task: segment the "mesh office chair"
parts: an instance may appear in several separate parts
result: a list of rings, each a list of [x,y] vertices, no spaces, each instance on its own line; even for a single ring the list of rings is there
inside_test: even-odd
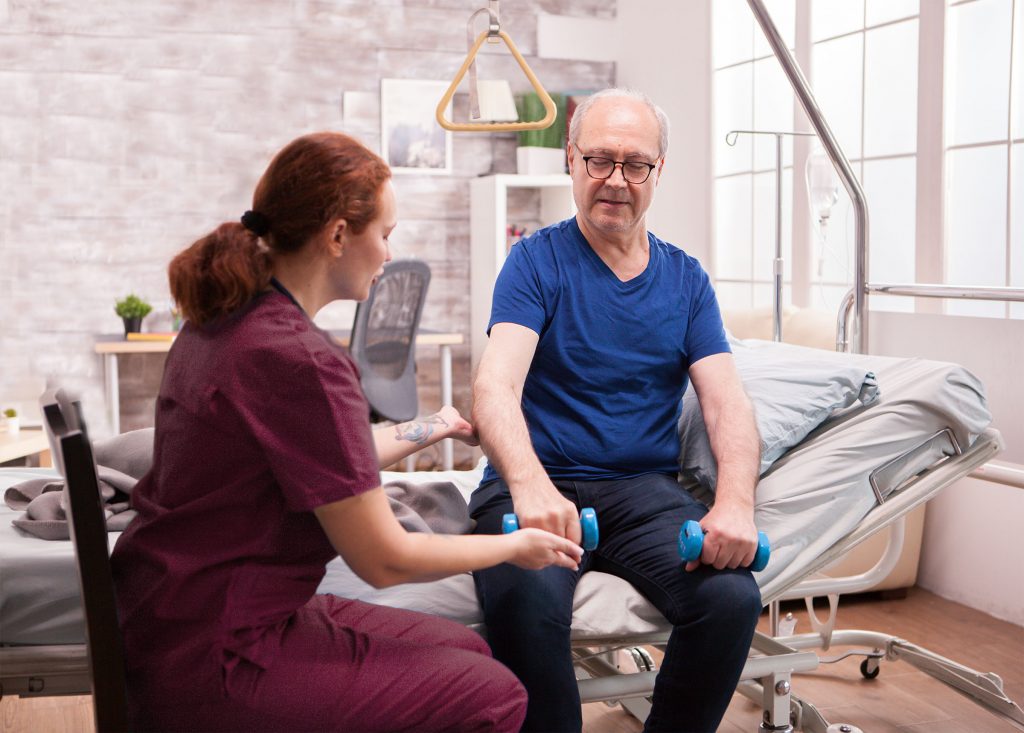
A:
[[[71,538],[74,546],[86,624],[90,679],[93,695],[95,727],[99,733],[128,731],[127,706],[123,650],[108,548],[108,537],[95,463],[78,402],[69,400],[61,389],[45,391],[40,401],[54,463],[65,478],[66,493],[65,500]]]
[[[360,370],[362,388],[370,405],[372,423],[386,420],[401,422],[413,419],[418,414],[418,396],[416,386],[415,342],[430,279],[430,268],[424,261],[409,259],[387,263],[383,274],[371,290],[367,300],[357,305],[349,350]]]

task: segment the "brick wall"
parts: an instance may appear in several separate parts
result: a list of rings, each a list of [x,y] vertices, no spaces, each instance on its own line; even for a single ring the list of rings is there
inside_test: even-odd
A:
[[[248,207],[255,183],[274,151],[299,134],[320,129],[343,129],[379,150],[379,83],[381,78],[451,79],[465,55],[465,22],[482,0],[222,0],[215,2],[152,0],[0,0],[0,321],[0,403],[35,398],[26,385],[60,383],[81,394],[94,435],[106,433],[101,358],[93,353],[93,334],[117,332],[122,327],[113,312],[114,298],[134,290],[158,307],[143,329],[167,330],[169,322],[165,267],[172,255],[222,221],[236,218]],[[396,176],[401,222],[393,237],[395,255],[425,258],[434,270],[423,325],[463,333],[468,343],[453,350],[456,406],[469,408],[469,179],[481,174],[514,171],[514,135],[455,134],[452,176]],[[595,89],[614,82],[613,63],[536,57],[537,13],[612,18],[617,0],[520,0],[503,5],[503,24],[549,91]],[[149,424],[162,361],[158,356],[121,359],[123,430]],[[437,350],[420,350],[421,400],[424,410],[438,405]],[[487,59],[489,68],[511,80],[517,92],[529,86],[508,54]],[[326,327],[349,327],[354,306],[336,303],[317,319]],[[513,202],[512,220],[529,220],[537,199],[526,196]],[[456,95],[456,117],[465,117],[466,96]]]

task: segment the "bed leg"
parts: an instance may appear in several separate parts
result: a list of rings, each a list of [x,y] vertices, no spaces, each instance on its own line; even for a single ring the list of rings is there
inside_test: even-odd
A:
[[[651,706],[650,698],[632,698],[630,699],[620,700],[619,703],[623,709],[639,721],[643,723],[650,714]]]
[[[772,673],[761,679],[762,687],[762,704],[764,711],[762,722],[758,733],[792,733],[794,729],[792,724],[790,711],[791,703],[791,676],[788,672]]]
[[[905,661],[935,679],[973,699],[1018,729],[1024,731],[1024,713],[1018,705],[1005,695],[1002,679],[994,673],[982,673],[957,663],[928,650],[901,639],[893,638],[887,649],[887,658]]]

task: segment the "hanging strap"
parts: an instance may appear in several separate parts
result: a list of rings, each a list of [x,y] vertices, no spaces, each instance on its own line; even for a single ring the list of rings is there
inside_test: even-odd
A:
[[[472,50],[474,42],[473,25],[477,16],[485,12],[489,14],[488,38],[492,43],[497,41],[497,36],[500,31],[500,21],[498,4],[500,0],[489,0],[490,4],[488,8],[482,8],[473,13],[467,22],[467,54]],[[479,96],[475,58],[470,62],[469,71],[470,119],[480,119]]]

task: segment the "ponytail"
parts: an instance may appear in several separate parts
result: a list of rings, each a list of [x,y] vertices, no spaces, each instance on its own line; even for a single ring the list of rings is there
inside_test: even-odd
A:
[[[269,254],[259,244],[257,236],[239,223],[223,223],[213,232],[200,239],[173,259],[168,270],[171,294],[184,317],[195,326],[202,326],[234,311],[247,303],[257,294],[268,287],[271,275]]]

